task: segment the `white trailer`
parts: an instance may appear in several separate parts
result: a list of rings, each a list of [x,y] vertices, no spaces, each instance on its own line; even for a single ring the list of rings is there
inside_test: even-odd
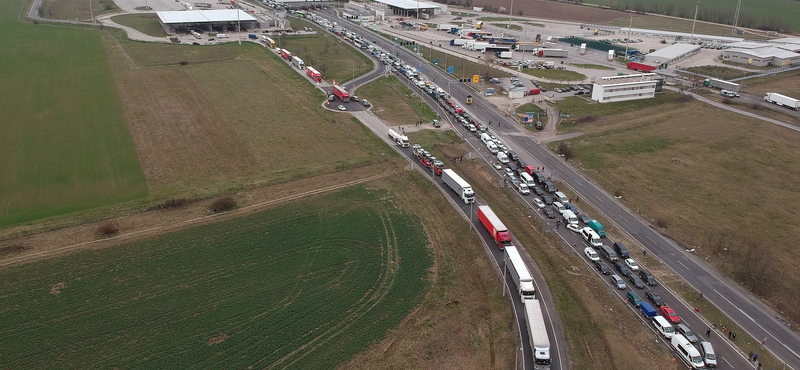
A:
[[[509,245],[504,247],[504,263],[505,267],[509,272],[516,286],[520,298],[523,303],[527,300],[535,300],[535,289],[532,277],[526,265],[522,259],[516,247],[511,245]]]
[[[504,59],[509,59],[513,58],[513,52],[509,51],[503,51],[505,52],[500,52],[499,57],[499,58]]]
[[[580,54],[583,55],[586,53],[586,48],[587,44],[586,43],[582,43],[580,47]]]
[[[301,69],[305,69],[305,65],[302,59],[296,56],[293,56],[292,59],[292,64],[296,66],[296,68]]]
[[[401,147],[406,147],[410,146],[408,137],[397,132],[392,129],[391,128],[388,132],[388,136],[394,141]]]
[[[613,61],[615,56],[615,51],[613,50],[609,50],[608,53],[608,61]]]
[[[474,42],[472,43],[468,43],[467,45],[467,49],[470,50],[475,50],[479,51],[485,49],[486,47],[492,45],[488,42]]]
[[[538,44],[530,43],[532,44],[517,43],[514,48],[517,52],[518,51],[538,53],[539,48]]]
[[[765,101],[793,109],[797,109],[800,108],[800,100],[776,93],[767,92],[764,97],[764,101]]]
[[[458,46],[462,46],[468,42],[470,40],[466,39],[452,39],[450,45]]]
[[[740,91],[740,85],[735,83],[718,79],[713,78],[704,80],[704,85],[710,87],[719,89],[723,89],[736,92]]]
[[[545,370],[550,369],[550,344],[544,321],[543,315],[539,301],[537,299],[525,301],[525,314],[528,333],[534,360],[534,369],[539,370]]]
[[[474,193],[471,187],[471,185],[464,180],[451,169],[446,169],[442,171],[442,178],[444,183],[452,190],[457,193],[462,200],[465,204],[469,204],[474,202]]]
[[[437,30],[450,31],[454,28],[458,28],[460,26],[453,24],[438,24],[436,28]]]

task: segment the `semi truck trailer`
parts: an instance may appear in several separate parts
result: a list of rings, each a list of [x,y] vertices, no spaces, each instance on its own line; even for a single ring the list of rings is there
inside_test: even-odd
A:
[[[292,59],[292,53],[287,51],[286,49],[281,49],[280,53],[281,57],[282,57],[287,60],[287,61]]]
[[[406,147],[410,146],[408,137],[397,132],[392,129],[389,129],[388,134],[389,137],[394,141],[401,147]]]
[[[450,41],[450,45],[455,46],[461,46],[465,44],[471,40],[465,39],[453,39]]]
[[[479,220],[483,226],[491,235],[493,239],[500,249],[504,249],[504,247],[511,244],[511,239],[507,228],[491,209],[489,206],[479,206],[477,212]]]
[[[544,319],[539,300],[533,299],[525,302],[525,310],[526,324],[534,360],[534,369],[539,370],[550,370],[550,348],[549,337],[544,323]]]
[[[309,66],[306,68],[306,72],[308,76],[315,80],[315,82],[321,82],[322,78],[322,74],[312,67]]]
[[[302,59],[296,56],[293,56],[292,59],[292,63],[296,68],[301,69],[305,69],[305,65]]]
[[[350,97],[349,96],[348,92],[342,87],[338,85],[333,85],[332,87],[332,91],[334,95],[338,97],[341,101],[345,103],[349,102]]]
[[[442,178],[445,185],[455,192],[465,204],[470,204],[474,202],[474,192],[471,187],[471,185],[464,180],[451,169],[444,169],[442,172]]]
[[[764,97],[764,101],[765,101],[786,107],[793,109],[797,109],[800,108],[800,100],[776,93],[767,92]]]
[[[718,79],[711,78],[704,81],[704,86],[709,87],[720,89],[724,89],[736,92],[740,92],[740,85],[735,83],[722,80]]]
[[[524,303],[528,300],[535,300],[535,289],[532,277],[527,267],[521,257],[517,248],[513,245],[509,245],[504,248],[504,264],[514,282],[521,301]]]
[[[540,49],[538,52],[538,56],[541,57],[552,57],[565,58],[569,55],[567,50],[559,49]]]
[[[650,65],[650,64],[635,62],[632,61],[627,64],[627,68],[631,70],[634,70],[644,72],[648,72],[653,71],[657,69],[657,66]]]

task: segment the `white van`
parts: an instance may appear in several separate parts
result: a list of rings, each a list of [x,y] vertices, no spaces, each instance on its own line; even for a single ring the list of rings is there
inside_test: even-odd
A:
[[[481,141],[485,144],[486,144],[490,141],[492,141],[492,140],[491,136],[487,133],[482,133],[480,137]]]
[[[521,173],[520,174],[520,180],[527,185],[529,186],[527,187],[531,187],[535,186],[535,183],[532,177],[527,173],[523,172]]]
[[[556,191],[554,195],[562,204],[566,204],[569,203],[569,198],[563,193],[559,191]]]
[[[556,210],[559,214],[567,210],[565,206],[561,203],[556,201],[557,202],[553,202],[552,207],[555,211]]]
[[[226,34],[219,34],[218,32],[217,37],[217,38],[224,39],[224,38],[228,38],[228,35]]]
[[[710,342],[702,341],[700,344],[700,352],[706,366],[709,367],[716,367],[717,365],[716,356],[713,347]]]
[[[567,224],[575,224],[577,225],[579,221],[578,220],[576,216],[573,212],[569,210],[566,210],[561,213],[564,223]]]
[[[705,367],[703,360],[699,352],[688,340],[688,339],[681,334],[675,334],[671,339],[671,343],[680,358],[694,369],[700,369]]]
[[[670,323],[662,316],[655,316],[653,319],[653,324],[659,333],[661,333],[664,337],[668,339],[673,338],[675,335],[674,329]],[[688,339],[687,342],[688,344]]]
[[[497,154],[499,151],[498,147],[497,147],[493,141],[486,142],[487,148],[492,154]]]
[[[509,162],[508,156],[504,153],[502,152],[498,152],[497,155],[498,160],[502,163],[504,164]]]

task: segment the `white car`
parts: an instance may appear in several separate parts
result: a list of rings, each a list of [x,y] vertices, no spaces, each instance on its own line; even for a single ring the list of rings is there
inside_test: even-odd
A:
[[[601,240],[599,236],[595,231],[588,227],[584,227],[580,232],[585,241],[589,242],[592,247],[599,248],[603,245]]]
[[[341,105],[338,105],[337,109],[341,111],[346,111],[346,110],[345,106]]]
[[[503,168],[502,164],[501,164],[497,162],[495,162],[494,164],[493,162],[493,167],[497,170],[502,170]]]
[[[634,272],[639,271],[640,268],[639,268],[638,264],[634,259],[630,258],[624,260],[624,262],[630,271]]]
[[[538,198],[533,198],[533,203],[540,209],[544,208],[545,206],[544,202],[540,199],[537,197]]]
[[[572,224],[567,224],[567,229],[576,233],[580,233],[582,229],[582,227],[577,224],[571,223]]]
[[[599,261],[600,259],[599,255],[596,253],[592,247],[586,247],[584,250],[585,255],[592,261]]]

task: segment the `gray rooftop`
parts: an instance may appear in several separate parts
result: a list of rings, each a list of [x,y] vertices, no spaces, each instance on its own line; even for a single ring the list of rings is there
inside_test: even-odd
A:
[[[674,59],[695,51],[701,49],[700,45],[682,44],[675,44],[656,51],[652,53],[647,54],[648,59],[657,58],[661,59],[665,61]]]

